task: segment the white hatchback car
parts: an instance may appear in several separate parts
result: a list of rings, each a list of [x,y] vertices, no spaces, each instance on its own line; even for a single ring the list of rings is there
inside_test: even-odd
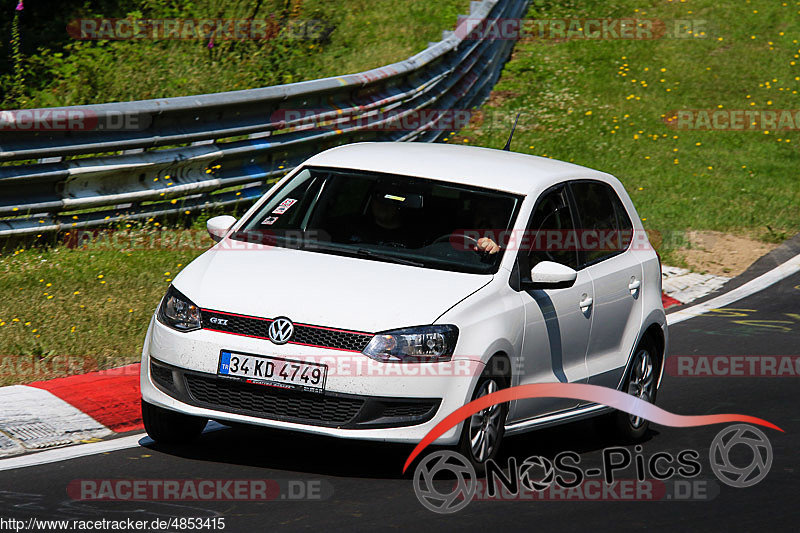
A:
[[[423,143],[360,143],[333,148],[308,159],[268,191],[238,222],[228,215],[208,220],[208,229],[218,242],[177,275],[150,323],[143,350],[141,380],[143,417],[146,431],[156,442],[186,442],[200,434],[209,419],[357,439],[416,443],[443,418],[471,400],[504,387],[544,382],[587,383],[616,388],[654,403],[666,353],[667,331],[661,296],[660,259],[649,244],[633,204],[620,182],[608,174],[560,161],[492,149]],[[555,398],[520,400],[485,410],[446,432],[435,443],[456,446],[477,465],[495,456],[504,435],[609,412],[605,406]],[[619,412],[608,415],[629,439],[642,436],[647,421]],[[478,241],[487,237],[501,247],[490,254]]]

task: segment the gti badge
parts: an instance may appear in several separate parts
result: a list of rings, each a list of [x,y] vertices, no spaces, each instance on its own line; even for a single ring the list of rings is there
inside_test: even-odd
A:
[[[269,328],[268,332],[269,338],[273,343],[281,345],[287,343],[291,338],[294,332],[294,327],[292,322],[286,317],[280,317],[275,319],[274,319]]]
[[[212,324],[224,325],[223,326],[228,324],[228,319],[223,319],[215,317],[213,317],[209,319]]]

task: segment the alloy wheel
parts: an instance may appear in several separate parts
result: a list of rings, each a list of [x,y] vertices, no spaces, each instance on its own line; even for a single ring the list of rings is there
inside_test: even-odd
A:
[[[655,381],[653,359],[649,351],[645,349],[641,349],[636,353],[631,370],[631,374],[628,386],[627,393],[650,403],[653,403],[655,388]],[[645,422],[644,418],[630,414],[630,423],[634,429],[639,429]]]
[[[501,416],[502,410],[501,405],[497,404],[482,410],[470,417],[469,424],[469,431],[470,447],[474,458],[479,462],[485,461],[492,453],[497,445],[502,423]],[[493,379],[488,379],[482,383],[474,399],[496,392],[499,388],[498,383]]]

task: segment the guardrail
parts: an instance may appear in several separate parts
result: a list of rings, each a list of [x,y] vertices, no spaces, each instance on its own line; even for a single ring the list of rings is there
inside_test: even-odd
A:
[[[257,89],[163,99],[36,110],[13,114],[0,129],[0,236],[25,235],[98,226],[124,220],[133,220],[252,202],[288,171],[314,153],[341,144],[362,141],[435,141],[443,132],[438,126],[444,115],[433,113],[413,128],[401,130],[402,118],[424,110],[470,109],[481,103],[494,85],[514,42],[500,39],[465,39],[462,26],[455,32],[445,31],[442,39],[407,60],[360,73]],[[466,24],[482,23],[488,30],[501,19],[522,17],[529,0],[473,0]],[[34,113],[60,119],[64,125],[63,131],[24,131]]]

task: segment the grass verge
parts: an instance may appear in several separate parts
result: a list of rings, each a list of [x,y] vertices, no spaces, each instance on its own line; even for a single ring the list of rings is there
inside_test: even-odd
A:
[[[17,250],[0,258],[0,385],[46,379],[65,374],[112,367],[138,361],[150,317],[174,276],[188,263],[213,244],[209,236],[197,230],[161,230],[150,225],[150,229],[137,229],[116,233],[87,246],[72,248],[62,245]]]

